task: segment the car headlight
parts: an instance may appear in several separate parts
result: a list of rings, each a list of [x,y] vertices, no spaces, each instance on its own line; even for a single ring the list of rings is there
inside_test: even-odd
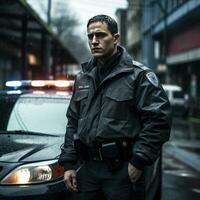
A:
[[[60,177],[63,176],[64,172],[64,169],[58,164],[57,160],[50,160],[52,161],[35,162],[37,163],[25,164],[23,165],[18,167],[9,173],[1,182],[1,184],[13,184],[18,185],[31,184],[40,183],[44,182],[51,181]]]

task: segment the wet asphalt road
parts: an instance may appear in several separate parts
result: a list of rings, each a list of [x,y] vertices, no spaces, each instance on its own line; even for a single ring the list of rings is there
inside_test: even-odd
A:
[[[200,123],[192,123],[182,119],[174,118],[170,141],[166,143],[163,149],[163,173],[162,196],[162,200],[200,200]]]

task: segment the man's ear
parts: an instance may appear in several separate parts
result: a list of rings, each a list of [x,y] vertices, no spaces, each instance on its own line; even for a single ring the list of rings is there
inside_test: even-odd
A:
[[[114,42],[115,44],[119,43],[120,38],[120,34],[119,33],[115,33],[117,34],[114,34]]]

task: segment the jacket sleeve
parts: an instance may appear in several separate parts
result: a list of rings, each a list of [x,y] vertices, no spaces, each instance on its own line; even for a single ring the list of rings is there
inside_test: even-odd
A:
[[[61,165],[64,167],[65,171],[72,169],[73,169],[74,164],[76,164],[77,160],[77,156],[76,152],[74,148],[73,135],[77,132],[78,122],[78,117],[79,105],[78,107],[77,102],[74,101],[74,96],[76,88],[76,80],[75,82],[73,94],[67,111],[67,117],[68,121],[66,129],[64,144],[61,147],[61,153],[58,161],[60,165]]]
[[[169,139],[171,126],[171,109],[169,101],[166,94],[163,89],[156,76],[153,72],[145,71],[139,72],[136,82],[136,105],[141,121],[141,130],[134,144],[133,149],[133,156],[129,163],[133,164],[137,169],[143,169],[147,165],[151,165],[159,157],[160,153],[163,143]],[[152,76],[148,76],[148,73],[151,73]]]

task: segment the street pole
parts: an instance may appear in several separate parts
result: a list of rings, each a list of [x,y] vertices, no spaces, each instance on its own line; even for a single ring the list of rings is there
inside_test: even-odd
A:
[[[166,46],[167,42],[167,11],[164,9],[167,8],[167,0],[164,1],[165,5],[163,8],[163,6],[160,1],[161,0],[157,0],[154,2],[156,2],[160,9],[163,14],[164,27],[163,36],[163,58],[162,58],[164,63],[161,63],[165,65],[166,65],[166,73],[165,82],[168,83],[170,82],[169,71],[168,67],[167,67],[166,59],[167,55],[167,50]]]
[[[158,5],[160,9],[164,16],[163,18],[164,22],[164,26],[163,39],[163,45],[164,43],[163,47],[164,45],[163,52],[163,57],[166,58],[166,49],[167,35],[167,13],[163,6],[159,0],[156,0],[156,2]],[[165,7],[167,7],[167,1],[165,0]]]
[[[52,1],[50,0],[48,0],[48,6],[47,15],[47,19],[48,25],[51,25],[51,9]]]
[[[45,45],[46,43],[44,50],[45,48],[44,52],[45,50],[44,54],[45,54],[44,62],[45,64],[44,68],[47,70],[45,70],[45,74],[44,75],[46,79],[49,79],[49,77],[51,74],[51,68],[50,63],[51,65],[50,61],[51,55],[51,39],[48,34],[45,34]],[[47,17],[47,21],[49,27],[51,24],[51,9],[52,1],[50,0],[48,0],[48,4]]]
[[[167,0],[164,1],[165,5],[163,8],[163,6],[160,1],[161,0],[155,0],[155,4],[156,2],[157,4],[158,5],[160,9],[163,14],[164,25],[163,38],[163,55],[162,62],[165,62],[161,64],[167,65],[166,66],[166,73],[165,82],[169,83],[169,72],[166,61],[167,51],[166,45],[167,43],[167,11],[164,9],[167,8]],[[161,162],[160,167],[161,165],[160,170],[160,191],[158,195],[159,195],[158,199],[162,199],[162,194],[163,196],[162,192],[163,176],[162,169],[163,157],[162,159],[163,153],[163,152],[161,148],[160,157],[160,164]]]
[[[22,20],[22,42],[21,46],[22,52],[22,66],[21,70],[22,69],[21,73],[22,79],[27,79],[28,77],[28,72],[27,57],[27,30],[28,22],[27,15],[25,15]]]

